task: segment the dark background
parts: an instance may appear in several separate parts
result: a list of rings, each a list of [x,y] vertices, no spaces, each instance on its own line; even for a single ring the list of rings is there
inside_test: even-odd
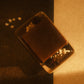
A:
[[[44,11],[52,20],[53,22],[53,2],[54,4],[53,0],[9,0],[3,1],[5,0],[0,0],[0,84],[53,84],[53,74],[50,75],[46,73],[32,57],[32,56],[24,47],[17,39],[14,33],[16,29],[28,19],[38,12],[40,11]],[[10,24],[8,27],[4,26],[5,22],[8,22],[9,17],[10,18],[16,18],[16,21],[11,23]],[[22,17],[22,21],[18,21],[17,18],[18,16]],[[9,26],[13,24],[16,27],[13,29],[9,28],[11,27]]]

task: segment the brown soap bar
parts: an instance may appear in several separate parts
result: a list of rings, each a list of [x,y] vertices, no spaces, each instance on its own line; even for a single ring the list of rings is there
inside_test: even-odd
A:
[[[33,18],[32,18],[23,25],[25,26],[20,27],[19,30],[21,32],[20,30],[22,29],[24,32],[19,34],[21,35],[21,37],[22,41],[23,39],[24,41],[32,50],[35,54],[40,60],[40,61],[44,63],[47,59],[55,53],[61,48],[66,45],[67,42],[64,38],[52,23],[50,19],[49,19],[47,15],[46,15],[42,12],[37,13]]]

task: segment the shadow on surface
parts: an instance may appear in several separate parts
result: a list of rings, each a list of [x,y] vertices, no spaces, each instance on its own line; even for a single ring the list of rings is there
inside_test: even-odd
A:
[[[58,74],[54,76],[54,84],[84,84],[84,72],[79,71],[81,72],[76,72],[63,74]]]

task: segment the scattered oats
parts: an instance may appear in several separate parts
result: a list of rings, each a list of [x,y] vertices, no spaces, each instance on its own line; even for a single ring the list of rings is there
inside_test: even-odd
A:
[[[11,25],[10,28],[14,28],[14,25]]]
[[[18,20],[21,21],[23,19],[20,17],[18,17]]]
[[[12,19],[8,19],[8,20],[11,24],[12,20]]]
[[[9,23],[5,23],[5,26],[9,26]]]
[[[15,21],[15,18],[13,18],[12,21]]]

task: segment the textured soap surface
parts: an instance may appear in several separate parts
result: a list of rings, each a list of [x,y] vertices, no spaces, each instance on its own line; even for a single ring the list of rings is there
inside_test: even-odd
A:
[[[52,55],[59,49],[63,47],[66,43],[66,40],[64,38],[52,23],[48,17],[42,12],[39,13],[35,16],[34,17],[29,23],[28,21],[29,30],[25,32],[22,34],[22,38],[26,44],[30,45],[29,46],[32,50],[42,62],[44,62]],[[27,28],[23,26],[21,26],[24,28]]]

